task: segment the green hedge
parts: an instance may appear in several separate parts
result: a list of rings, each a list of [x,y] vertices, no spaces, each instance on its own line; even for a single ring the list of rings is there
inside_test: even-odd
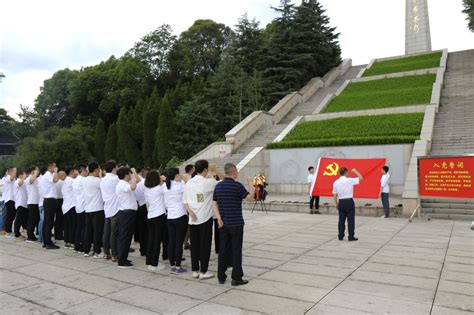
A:
[[[375,62],[371,68],[365,71],[363,75],[364,77],[369,76],[401,72],[423,69],[439,67],[442,52],[437,52],[418,56],[406,57],[397,59]]]
[[[368,116],[338,118],[319,121],[305,122],[295,127],[281,142],[271,143],[266,146],[270,149],[281,148],[309,147],[356,145],[390,144],[401,143],[412,143],[419,138],[423,120],[424,113],[410,113],[406,114],[399,114]]]
[[[412,105],[429,104],[431,99],[432,87],[436,78],[435,74],[423,75],[384,79],[364,82],[357,82],[349,84],[340,95],[333,99],[329,105],[324,109],[324,113],[360,110],[384,108]]]

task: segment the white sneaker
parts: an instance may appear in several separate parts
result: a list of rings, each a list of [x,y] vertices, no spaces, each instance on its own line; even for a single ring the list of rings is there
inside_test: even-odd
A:
[[[94,254],[93,257],[94,259],[98,259],[103,258],[103,255],[99,254]]]
[[[209,279],[214,277],[214,274],[210,273],[211,272],[207,272],[204,274],[199,274],[199,280],[204,280]]]
[[[89,253],[84,253],[83,257],[89,257],[92,255]]]
[[[15,237],[16,236],[12,233],[9,233],[4,236],[9,239],[14,239]]]
[[[383,219],[387,217],[384,215],[380,217],[383,218]]]
[[[200,275],[199,272],[193,272],[192,277],[194,279],[198,279]]]
[[[156,266],[151,266],[150,265],[149,270],[154,271],[160,271],[165,269],[165,266],[162,264],[158,264],[158,266],[154,267]]]

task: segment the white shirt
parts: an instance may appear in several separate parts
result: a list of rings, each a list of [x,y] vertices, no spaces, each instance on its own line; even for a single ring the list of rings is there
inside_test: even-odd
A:
[[[10,175],[6,175],[8,176],[4,176],[1,181],[2,181],[3,186],[2,191],[2,197],[5,202],[5,203],[9,201],[14,201],[14,191],[13,189],[14,181],[12,181]]]
[[[342,176],[334,182],[333,187],[333,194],[337,194],[338,195],[338,199],[345,199],[352,198],[353,196],[353,186],[359,184],[359,178],[349,178],[345,176]]]
[[[165,186],[158,186],[151,188],[144,187],[144,193],[145,199],[148,204],[148,209],[147,218],[149,219],[157,217],[165,214],[165,209],[164,192]]]
[[[120,179],[116,186],[116,190],[115,191],[117,196],[118,202],[118,209],[121,210],[137,210],[138,208],[136,200],[133,191],[132,192],[130,183]]]
[[[83,182],[83,193],[85,204],[85,209],[86,213],[89,213],[104,210],[104,204],[101,193],[100,187],[101,179],[97,177],[93,176],[87,176]]]
[[[39,198],[38,206],[41,207],[43,206],[44,196],[44,190],[43,175],[40,175],[37,179],[38,184],[38,188]]]
[[[39,182],[39,178],[36,178],[34,182],[30,183],[31,176],[29,176],[25,179],[25,183],[27,190],[28,197],[27,204],[32,204],[36,205],[39,204],[40,197],[39,192],[38,186]]]
[[[309,174],[307,180],[307,181],[309,184],[313,184],[315,180],[316,176],[316,174]]]
[[[75,197],[73,193],[73,185],[74,179],[68,176],[63,182],[62,185],[61,193],[63,197],[62,210],[63,214],[65,214],[74,207],[75,207]]]
[[[384,174],[381,178],[381,182],[382,192],[385,193],[389,193],[389,188],[390,174],[388,173],[386,174]]]
[[[163,185],[165,206],[167,211],[167,219],[174,219],[179,218],[186,214],[187,212],[183,202],[183,196],[185,188],[184,182],[179,181],[171,181],[171,186],[169,190],[166,186],[167,185]]]
[[[137,185],[136,190],[135,188],[134,194],[139,206],[141,206],[145,204],[146,202],[144,192],[144,180],[140,175],[140,181]]]
[[[19,183],[19,179],[17,179],[14,183],[14,191],[15,207],[17,210],[20,206],[26,208],[27,208],[27,201],[28,199],[26,186],[24,182],[20,187]]]
[[[75,203],[75,207],[76,213],[81,213],[85,211],[85,203],[83,193],[83,184],[85,177],[80,175],[73,181],[73,194],[75,198],[76,202]]]
[[[63,181],[62,180],[58,180],[55,184],[56,194],[56,198],[59,199],[63,199],[62,190]]]
[[[197,175],[187,182],[183,199],[185,204],[189,206],[197,216],[197,220],[193,222],[190,216],[189,220],[189,224],[194,225],[201,224],[209,220],[213,216],[212,203],[213,198],[213,194],[217,181],[213,178],[205,178],[201,175]]]
[[[100,187],[101,191],[102,198],[104,201],[104,210],[106,218],[110,218],[114,216],[118,213],[118,201],[116,193],[116,187],[119,180],[118,176],[112,173],[107,173],[101,181]]]
[[[55,184],[53,180],[54,176],[50,171],[46,171],[42,178],[44,193],[44,198],[57,198],[56,190],[55,188]]]

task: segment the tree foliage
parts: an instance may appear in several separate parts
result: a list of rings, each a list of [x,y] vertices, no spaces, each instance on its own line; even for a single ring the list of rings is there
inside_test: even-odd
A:
[[[467,15],[466,19],[468,22],[468,27],[473,33],[474,31],[474,0],[463,0],[464,9],[463,12],[464,13]]]
[[[94,135],[94,156],[96,160],[100,163],[105,162],[105,151],[106,137],[106,133],[103,121],[99,118],[96,125]]]
[[[105,158],[106,160],[117,159],[117,131],[115,122],[109,126],[106,138],[105,147],[105,152],[104,150]]]

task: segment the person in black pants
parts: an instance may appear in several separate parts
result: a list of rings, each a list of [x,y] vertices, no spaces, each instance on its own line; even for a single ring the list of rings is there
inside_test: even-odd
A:
[[[54,234],[55,240],[64,240],[64,221],[62,209],[63,200],[62,191],[63,181],[64,181],[66,177],[66,173],[64,171],[60,171],[58,174],[59,179],[55,186],[57,193],[56,204],[57,204],[55,216],[54,230]]]
[[[5,175],[2,179],[3,188],[3,196],[7,213],[5,220],[5,229],[8,234],[12,239],[14,236],[12,233],[13,224],[16,214],[16,210],[14,198],[14,182],[16,179],[16,168],[12,167],[6,170]]]
[[[44,220],[42,233],[43,235],[43,247],[47,249],[58,249],[59,247],[52,243],[52,230],[54,226],[54,218],[56,211],[57,206],[56,201],[56,191],[55,184],[58,180],[58,170],[56,166],[55,162],[49,162],[47,171],[45,173],[42,178],[42,181],[44,193],[44,200],[43,204],[44,208]]]
[[[319,210],[319,206],[320,196],[313,196],[312,193],[312,189],[314,184],[315,178],[316,180],[315,170],[313,166],[310,166],[308,169],[309,174],[308,177],[308,193],[310,200],[310,214],[320,214]],[[313,208],[317,209],[315,210],[317,211],[313,211]]]
[[[79,253],[83,253],[84,251],[83,241],[85,236],[85,218],[86,214],[85,212],[77,213],[76,211],[75,215],[75,219],[74,240],[74,251]]]
[[[232,280],[231,284],[234,286],[247,284],[248,280],[243,280],[242,255],[244,221],[242,211],[242,200],[253,201],[254,191],[250,194],[243,185],[237,181],[238,173],[237,167],[231,163],[227,163],[224,168],[225,176],[224,180],[218,183],[214,192],[213,203],[214,212],[217,218],[220,231],[220,243],[218,261],[218,279],[220,284],[225,283],[226,277],[226,271],[230,260],[233,268],[231,276]],[[249,187],[254,187],[249,179]]]
[[[138,170],[140,180],[134,193],[138,204],[138,208],[136,221],[134,235],[134,240],[140,242],[140,249],[139,249],[141,256],[145,256],[147,252],[147,241],[148,237],[147,228],[147,216],[148,212],[145,198],[144,193],[144,180],[150,170],[147,166]]]
[[[168,247],[168,254],[169,258],[170,266],[174,266],[178,269],[181,268],[181,263],[183,255],[183,246],[185,237],[188,227],[188,218],[187,214],[175,219],[169,219],[167,220],[169,240]]]

